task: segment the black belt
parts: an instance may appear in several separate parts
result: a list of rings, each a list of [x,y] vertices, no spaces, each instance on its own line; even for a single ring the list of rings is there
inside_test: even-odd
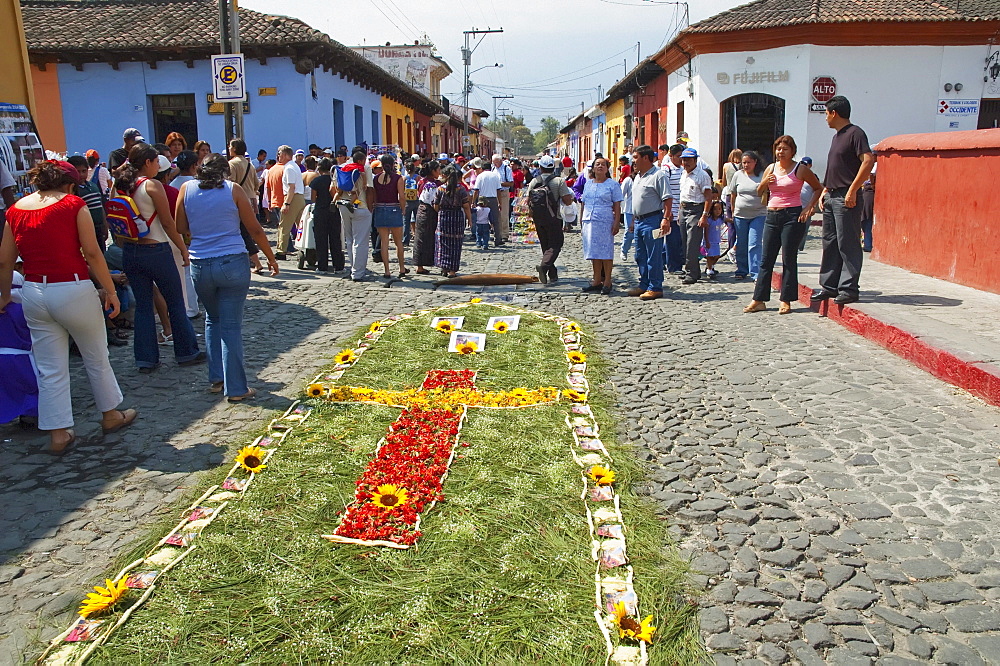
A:
[[[658,210],[648,213],[640,214],[633,216],[637,219],[641,219],[653,216],[654,215],[662,215],[662,210]]]
[[[827,191],[829,195],[838,196],[844,196],[848,191],[850,187],[842,187],[840,188],[836,188],[828,189]]]
[[[681,202],[681,206],[684,207],[704,207],[704,202]]]

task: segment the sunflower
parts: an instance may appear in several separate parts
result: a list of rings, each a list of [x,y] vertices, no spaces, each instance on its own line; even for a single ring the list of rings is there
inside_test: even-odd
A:
[[[594,465],[587,474],[597,485],[601,486],[610,485],[615,482],[615,472],[600,465]]]
[[[435,328],[440,332],[448,334],[454,331],[455,327],[453,323],[444,319],[443,321],[439,321]]]
[[[352,349],[345,349],[336,355],[334,359],[337,364],[347,364],[354,363],[357,359],[357,355]]]
[[[311,397],[321,397],[325,394],[326,390],[325,386],[320,383],[312,383],[307,388],[307,395]]]
[[[570,332],[578,332],[581,330],[579,325],[575,322],[571,322],[566,325],[567,330]]]
[[[129,589],[126,584],[126,578],[124,577],[116,581],[106,579],[106,587],[95,586],[95,592],[89,593],[79,609],[79,616],[84,617],[107,610],[115,604],[126,594]]]
[[[576,364],[580,364],[586,362],[586,356],[584,353],[577,351],[572,351],[567,354],[567,358],[571,363]]]
[[[493,330],[499,333],[506,333],[509,329],[509,325],[505,322],[501,321],[497,321],[493,326]]]
[[[372,323],[369,329],[369,333],[378,333],[382,328],[382,323],[379,321],[377,321]]]
[[[405,489],[392,484],[384,484],[377,487],[376,491],[371,499],[375,505],[385,509],[393,509],[404,504],[408,501],[408,495]]]
[[[652,619],[651,615],[639,622],[630,616],[626,610],[624,602],[620,601],[614,604],[614,622],[619,630],[620,638],[628,638],[649,643],[657,627],[651,625]]]
[[[266,455],[266,451],[260,447],[251,445],[241,449],[234,460],[245,470],[252,473],[258,473],[267,466],[262,463]]]
[[[470,299],[470,303],[474,303],[473,304],[482,302],[482,298],[476,297]]]
[[[580,392],[573,389],[566,389],[562,391],[563,396],[569,400],[575,402],[582,402],[586,400],[586,395]]]
[[[466,355],[471,354],[475,354],[478,348],[475,342],[465,342],[457,345],[456,350],[461,354]]]

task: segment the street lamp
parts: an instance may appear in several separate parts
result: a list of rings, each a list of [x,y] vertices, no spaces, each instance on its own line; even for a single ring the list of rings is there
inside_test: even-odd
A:
[[[463,148],[464,146],[464,138],[468,136],[468,115],[469,97],[472,87],[472,83],[470,77],[473,73],[490,68],[502,68],[504,64],[495,63],[492,65],[488,65],[466,73],[465,76],[465,85],[463,93],[464,110],[463,111]],[[468,67],[469,60],[466,60],[466,67]]]

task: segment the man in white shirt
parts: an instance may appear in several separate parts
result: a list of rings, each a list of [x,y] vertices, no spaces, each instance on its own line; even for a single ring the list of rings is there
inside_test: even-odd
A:
[[[499,228],[501,233],[501,237],[504,242],[509,241],[510,231],[510,189],[514,183],[513,171],[509,165],[505,163],[499,154],[492,155],[493,170],[499,176],[501,184],[501,188],[498,192],[499,214]]]
[[[500,223],[500,214],[498,193],[501,188],[501,179],[496,171],[486,170],[484,162],[481,158],[475,158],[470,162],[476,173],[475,181],[473,187],[474,197],[473,204],[481,200],[490,210],[491,225],[494,231],[494,244],[498,247],[504,245]]]
[[[684,270],[687,233],[680,214],[680,182],[685,171],[683,167],[680,155],[685,149],[684,145],[679,143],[669,147],[663,170],[668,174],[673,206],[672,233],[666,237],[664,245],[666,269],[668,273],[682,276],[686,274]]]
[[[258,159],[251,161],[255,169],[258,179],[263,179],[263,173],[267,168],[267,151],[262,149],[258,151],[257,158]]]
[[[293,160],[294,151],[290,146],[284,145],[278,148],[277,158],[278,164],[283,167],[281,184],[284,194],[284,201],[280,209],[279,222],[279,240],[275,254],[278,259],[286,259],[285,254],[288,249],[291,229],[299,219],[305,207],[304,188],[302,173],[297,165]]]
[[[680,183],[680,198],[683,221],[687,229],[686,264],[686,277],[683,281],[684,284],[695,284],[701,277],[700,261],[700,251],[705,229],[708,225],[708,219],[715,194],[712,188],[711,178],[698,164],[698,153],[692,148],[686,148],[681,154],[681,159],[684,170]]]

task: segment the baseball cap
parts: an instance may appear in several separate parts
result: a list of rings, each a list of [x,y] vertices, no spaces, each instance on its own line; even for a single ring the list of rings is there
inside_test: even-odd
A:
[[[681,158],[696,158],[699,156],[696,150],[692,148],[685,148],[681,154]]]
[[[305,155],[305,151],[301,149],[295,151],[295,155]]]
[[[460,154],[456,161],[460,164],[464,163],[467,161],[465,157],[461,155]]]
[[[170,161],[163,155],[158,155],[158,173],[162,173],[162,172],[170,169],[171,165]]]
[[[549,155],[543,155],[538,161],[539,168],[550,169],[554,168],[555,164],[554,159]]]
[[[806,156],[802,158],[801,158],[800,162],[801,162],[809,166],[813,166],[813,159],[810,157]]]
[[[100,156],[98,152],[94,149],[90,149],[85,152],[85,157],[89,158],[93,157],[94,158],[100,159]]]
[[[124,131],[123,136],[123,140],[129,139],[133,139],[137,142],[144,142],[145,140],[141,135],[140,129],[133,128],[129,128]]]

